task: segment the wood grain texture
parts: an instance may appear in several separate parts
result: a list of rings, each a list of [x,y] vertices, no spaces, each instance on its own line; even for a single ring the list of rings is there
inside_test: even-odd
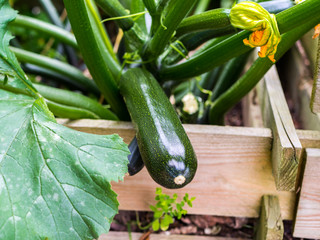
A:
[[[311,107],[312,111],[316,113],[320,113],[320,38],[318,38],[317,52],[317,56],[315,64],[314,77],[314,81],[311,99]]]
[[[258,217],[260,209],[261,198],[264,194],[279,195],[281,213],[284,219],[292,219],[295,198],[295,194],[290,192],[280,192],[276,190],[272,174],[270,158],[271,151],[271,129],[239,127],[229,127],[198,125],[183,125],[194,147],[198,160],[198,169],[194,180],[184,188],[179,190],[164,190],[168,194],[178,193],[182,197],[186,192],[196,197],[193,208],[187,210],[192,214],[198,214],[228,216]],[[155,188],[160,186],[155,183],[145,169],[134,176],[125,178],[124,182],[112,184],[114,191],[119,195],[120,210],[149,210],[149,205],[154,204]],[[59,120],[60,123],[77,130],[99,134],[109,134],[116,133],[123,137],[128,144],[134,135],[134,131],[130,123],[116,122],[101,120],[81,120],[70,122],[66,120]]]
[[[150,240],[247,240],[243,238],[228,238],[222,237],[202,236],[181,235],[175,235],[155,234],[151,234],[150,236]],[[104,234],[100,236],[98,240],[129,240],[129,236],[128,232],[109,232],[108,234]],[[142,235],[141,233],[132,233],[132,240],[139,240]]]
[[[258,86],[259,99],[261,106],[263,119],[265,127],[268,127],[272,129],[273,136],[272,159],[273,176],[275,176],[276,186],[278,190],[287,191],[294,191],[296,188],[298,168],[302,152],[302,147],[296,132],[293,122],[282,88],[278,74],[274,65],[265,75],[263,80]]]
[[[264,195],[262,198],[261,209],[260,217],[259,218],[259,222],[255,235],[255,240],[281,240],[283,239],[284,229],[283,221],[282,221],[279,203],[278,197],[276,196],[268,195]]]
[[[319,186],[320,178],[320,149],[306,149],[306,160],[301,188],[300,196],[298,204],[293,235],[300,238],[309,238],[316,239],[320,238],[320,184]]]

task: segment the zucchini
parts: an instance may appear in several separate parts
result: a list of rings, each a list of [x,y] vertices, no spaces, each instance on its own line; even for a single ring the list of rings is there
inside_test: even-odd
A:
[[[134,137],[132,141],[130,143],[128,147],[130,151],[131,154],[128,157],[129,162],[128,165],[128,172],[131,177],[141,171],[144,166],[143,160],[142,160],[137,141],[136,137]]]
[[[192,146],[173,107],[167,97],[158,83],[151,73],[143,69],[136,68],[130,69],[124,73],[120,81],[120,91],[123,96],[132,120],[135,126],[138,144],[143,162],[152,178],[159,184],[167,188],[173,189],[182,187],[189,183],[194,177],[197,167],[197,160]]]

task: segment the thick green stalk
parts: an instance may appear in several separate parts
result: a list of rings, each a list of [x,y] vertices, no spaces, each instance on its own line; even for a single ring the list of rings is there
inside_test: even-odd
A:
[[[23,71],[28,74],[39,75],[54,81],[65,84],[66,85],[76,89],[84,92],[88,92],[88,91],[87,87],[82,84],[78,81],[75,81],[74,79],[62,74],[52,70],[32,64],[26,63],[25,62],[22,66]],[[98,95],[100,95],[100,92],[98,92]]]
[[[224,66],[220,66],[213,69],[213,70],[202,75],[201,76],[201,80],[197,83],[193,89],[193,92],[195,96],[198,96],[202,98],[204,102],[205,101],[206,101],[209,95],[209,94],[202,91],[202,90],[206,90],[211,91],[214,87],[216,84],[220,73],[223,67]]]
[[[227,35],[231,33],[235,33],[236,31],[235,27],[230,26],[228,27],[219,29],[211,30],[207,30],[199,32],[194,32],[183,36],[173,43],[172,44],[177,47],[182,46],[186,50],[185,55],[188,55],[188,52],[197,48],[202,44],[211,39]],[[183,59],[183,56],[174,49],[172,47],[169,49],[167,49],[167,54],[165,54],[163,59],[162,62],[164,65],[171,65],[176,63]]]
[[[67,31],[61,28],[56,26],[49,23],[26,16],[21,15],[17,15],[16,19],[12,22],[9,24],[13,26],[23,27],[28,29],[32,29],[46,34],[54,38],[75,48],[78,48],[76,39],[75,39],[74,35]]]
[[[236,83],[217,99],[213,103],[210,109],[209,118],[209,122],[212,124],[222,124],[221,119],[228,110],[233,106],[253,88],[270,68],[274,64],[267,58],[258,58],[251,67]],[[289,50],[292,45],[308,31],[314,26],[316,21],[311,21],[303,25],[284,34],[278,48],[277,52],[274,59],[279,60],[286,51]]]
[[[318,0],[306,0],[288,9],[277,14],[276,17],[280,33],[284,33],[314,19],[319,19],[320,14],[320,1]]]
[[[155,14],[157,14],[157,6],[155,0],[143,0],[143,2],[148,11],[151,16]]]
[[[71,27],[67,19],[65,24],[63,19],[61,19],[56,7],[54,5],[52,1],[53,0],[39,0],[40,3],[46,14],[50,20],[50,22],[54,24],[56,26],[66,30],[69,31]],[[78,57],[75,49],[72,49],[72,46],[60,45],[58,45],[57,49],[60,53],[65,54],[69,63],[75,66],[78,64]],[[74,36],[72,35],[74,39],[75,40]]]
[[[97,35],[96,37],[101,39],[100,40],[103,45],[101,46],[105,48],[100,50],[107,50],[105,54],[104,53],[105,58],[114,77],[115,78],[117,79],[121,70],[116,54],[113,51],[113,46],[105,29],[102,23],[102,21],[97,7],[95,4],[94,0],[85,0],[86,9],[87,11],[88,17],[90,21],[91,27],[93,30]]]
[[[86,87],[88,91],[90,91],[96,94],[99,94],[99,90],[92,80],[84,76],[82,72],[76,68],[68,64],[55,59],[54,59],[38,54],[24,50],[18,48],[10,47],[10,49],[16,56],[19,61],[25,63],[29,63],[42,67],[46,68],[66,76],[82,85]]]
[[[73,92],[67,90],[59,89],[39,84],[34,84],[35,87],[44,98],[53,102],[64,105],[77,108],[86,110],[86,112],[91,112],[95,115],[102,119],[113,120],[118,120],[117,116],[108,109],[104,107],[96,101],[81,94]]]
[[[68,106],[50,101],[51,100],[46,100],[47,105],[49,109],[56,117],[72,119],[99,119],[99,116],[98,116],[92,112],[85,109],[78,108],[76,107]]]
[[[39,1],[41,5],[44,9],[52,23],[57,26],[61,28],[65,28],[64,27],[63,23],[62,23],[59,15],[56,8],[52,2],[51,0],[39,0]]]
[[[192,8],[196,1],[192,0],[171,0],[167,6],[164,10],[166,13],[163,20],[162,24],[157,29],[154,35],[147,44],[145,50],[142,55],[143,55],[143,59],[148,60],[153,60],[157,58],[162,52],[170,40],[175,30],[182,20],[188,13]]]
[[[249,54],[249,52],[232,59],[226,63],[223,67],[223,69],[220,74],[212,93],[210,100],[213,102],[215,100],[222,94],[230,88],[236,81],[239,77],[247,61]]]
[[[159,0],[158,3],[157,10],[158,12],[162,12],[163,10],[166,6],[170,0]]]
[[[131,50],[134,51],[138,48],[142,47],[145,42],[146,27],[142,24],[144,19],[144,15],[140,16],[141,21],[140,19],[139,23],[135,23],[131,17],[127,17],[129,13],[122,5],[118,0],[96,0],[97,3],[102,9],[105,12],[112,18],[116,18],[120,17],[120,19],[115,19],[115,20],[119,26],[124,32],[127,41],[130,46]],[[132,14],[140,12],[144,12],[144,7],[143,3],[139,0],[140,7],[138,12],[134,11],[139,7],[135,3],[134,6],[135,7],[131,13]],[[145,28],[141,29],[140,27],[140,23]],[[115,75],[116,80],[120,75]],[[111,51],[113,55],[113,51],[111,50]]]
[[[85,62],[94,80],[114,112],[115,112],[120,119],[124,120],[129,118],[124,102],[119,92],[116,79],[112,73],[111,67],[112,65],[109,51],[106,46],[100,31],[97,29],[96,22],[93,21],[92,16],[87,4],[87,0],[64,0],[65,6],[67,10],[69,19],[76,37]],[[118,74],[120,77],[120,69]]]
[[[176,35],[174,36],[178,37],[191,32],[204,30],[211,29],[217,29],[226,27],[230,26],[230,18],[229,20],[230,9],[219,8],[217,9],[211,10],[195,15],[189,17],[184,19],[180,24],[176,31]]]
[[[176,37],[178,37],[188,33],[209,29],[213,30],[214,29],[218,29],[230,27],[233,28],[231,24],[229,19],[230,9],[222,8],[218,8],[216,9],[210,10],[193,15],[184,19],[180,24],[176,31]],[[293,2],[289,0],[276,0],[278,1],[273,1],[263,2],[259,4],[265,8],[265,9],[271,13],[277,13],[285,10],[293,6]]]
[[[122,5],[118,0],[96,0],[97,5],[106,13],[111,17],[117,17],[126,16],[129,14],[128,12]],[[127,17],[129,18],[125,18],[116,20],[116,22],[123,31],[124,31],[128,30],[132,28],[134,24],[134,21],[131,19],[133,18]]]
[[[131,12],[132,14],[137,13],[144,12],[145,10],[145,8],[142,0],[132,0],[131,3]],[[146,24],[145,15],[142,15],[135,21],[137,25],[138,25],[142,32],[143,31],[146,35],[147,33],[147,28]]]
[[[160,78],[165,79],[176,79],[187,78],[199,75],[210,70],[211,69],[224,63],[230,59],[238,56],[250,50],[251,48],[244,45],[242,41],[250,35],[251,31],[243,31],[230,37],[221,43],[210,48],[195,57],[191,57],[188,61],[179,64],[168,66],[163,66],[159,74]],[[312,22],[315,26],[320,20],[320,0],[308,0],[277,14],[276,15],[280,32],[282,34],[305,23]]]

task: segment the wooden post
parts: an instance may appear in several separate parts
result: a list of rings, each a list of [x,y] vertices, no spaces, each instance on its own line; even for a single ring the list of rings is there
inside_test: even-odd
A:
[[[295,222],[293,236],[301,238],[309,238],[316,239],[320,238],[320,173],[320,149],[315,149],[308,148],[306,151],[306,159],[299,200],[298,199],[298,204]]]
[[[320,113],[320,37],[318,38],[317,57],[315,67],[314,81],[312,93],[311,102],[311,107],[312,111],[316,113]]]
[[[277,196],[266,195],[262,196],[261,209],[258,226],[255,233],[255,240],[283,240],[284,228],[281,216],[279,201]]]
[[[273,66],[266,74],[263,81],[258,86],[259,99],[261,106],[263,119],[265,127],[271,128],[273,133],[272,165],[274,175],[277,189],[283,191],[295,191],[297,178],[298,168],[302,151],[302,147],[296,132],[290,113],[275,66]]]

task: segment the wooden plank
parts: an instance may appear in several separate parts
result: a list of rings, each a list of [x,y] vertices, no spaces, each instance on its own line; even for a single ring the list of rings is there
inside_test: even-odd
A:
[[[311,102],[311,107],[312,111],[316,113],[320,113],[320,36],[318,39],[317,54],[317,56],[315,66],[314,81],[312,93]]]
[[[278,197],[276,196],[268,195],[264,195],[262,198],[261,209],[261,213],[259,219],[259,224],[256,231],[254,239],[259,240],[282,240],[283,238],[284,230],[284,226],[282,221],[279,203]]]
[[[261,105],[263,118],[265,126],[271,128],[273,133],[273,140],[272,161],[273,175],[275,176],[276,186],[278,190],[287,191],[294,191],[296,187],[298,168],[302,151],[302,147],[296,132],[290,113],[275,66],[273,66],[265,75],[263,81],[258,86],[258,92]]]
[[[197,173],[193,181],[183,189],[175,190],[164,190],[169,194],[177,193],[182,197],[186,192],[196,197],[193,208],[188,209],[190,214],[197,214],[244,217],[258,217],[259,213],[261,198],[264,194],[279,195],[281,213],[284,219],[292,219],[295,199],[295,193],[287,192],[280,192],[276,190],[272,174],[270,158],[271,140],[271,129],[239,127],[229,127],[198,125],[183,125],[194,147],[198,160],[198,168]],[[112,184],[114,191],[119,195],[120,209],[125,210],[134,210],[149,211],[149,204],[154,204],[155,188],[160,185],[155,184],[145,169],[133,177],[126,177],[124,182]],[[128,143],[134,135],[134,131],[130,123],[126,123],[98,120],[81,120],[70,122],[59,120],[59,122],[77,130],[99,134],[107,134],[118,133]]]
[[[150,240],[247,240],[243,238],[234,238],[222,237],[206,236],[186,235],[175,235],[155,234],[150,234]],[[104,234],[100,236],[98,240],[129,240],[129,236],[128,232],[109,232],[108,234]],[[139,240],[142,235],[141,233],[131,233],[132,239],[133,240]]]
[[[294,229],[293,236],[301,238],[320,238],[320,178],[319,171],[320,173],[320,149],[306,149],[306,160],[300,194],[297,210]]]

